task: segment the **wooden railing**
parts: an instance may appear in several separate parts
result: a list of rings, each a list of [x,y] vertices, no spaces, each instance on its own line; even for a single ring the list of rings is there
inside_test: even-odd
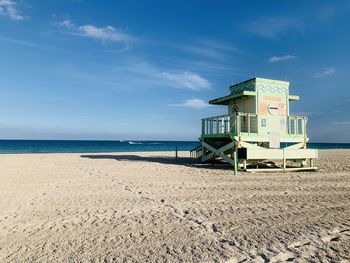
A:
[[[231,133],[237,135],[241,133],[257,134],[258,130],[258,123],[256,114],[244,113],[239,113],[235,116],[231,117],[228,115],[223,115],[206,118],[202,119],[202,135],[225,135]]]
[[[219,115],[221,116],[216,116],[202,119],[202,135],[209,135],[226,134],[230,133],[230,116],[228,115]]]
[[[250,113],[237,113],[237,115],[231,116],[227,115],[223,115],[206,118],[202,119],[202,135],[207,136],[221,136],[232,135],[236,136],[243,135],[248,136],[252,135],[254,136],[258,135],[258,115]],[[287,135],[291,137],[306,137],[306,128],[307,118],[303,116],[287,116]]]
[[[199,145],[194,148],[190,150],[190,157],[196,159],[200,158],[202,155],[202,145]]]

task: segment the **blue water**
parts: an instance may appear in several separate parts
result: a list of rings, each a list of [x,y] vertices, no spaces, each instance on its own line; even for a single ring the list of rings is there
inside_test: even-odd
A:
[[[76,153],[99,152],[126,152],[149,151],[175,151],[176,147],[180,151],[188,151],[199,145],[199,141],[120,141],[89,141],[67,140],[0,140],[0,153]],[[328,149],[350,149],[350,143],[309,143],[307,148]]]
[[[0,153],[77,153],[100,152],[126,152],[149,151],[175,151],[176,147],[180,151],[188,151],[199,145],[199,141],[134,141],[130,140],[124,141],[96,141],[88,140],[90,141],[76,140],[0,140]]]

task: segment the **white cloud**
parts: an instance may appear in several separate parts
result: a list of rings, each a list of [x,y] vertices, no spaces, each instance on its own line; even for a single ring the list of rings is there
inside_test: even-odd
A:
[[[209,81],[203,77],[196,73],[189,71],[164,71],[148,63],[138,63],[136,64],[132,64],[128,66],[124,66],[120,69],[125,72],[125,75],[131,73],[134,80],[138,79],[143,83],[147,82],[159,87],[170,87],[174,88],[183,89],[197,90],[211,89],[211,85]]]
[[[316,78],[321,78],[333,75],[334,73],[335,75],[336,70],[334,68],[328,67],[329,68],[325,68],[321,71],[317,72],[312,76]]]
[[[62,27],[63,27],[71,30],[73,35],[76,35],[89,38],[100,40],[103,42],[108,42],[106,41],[115,42],[127,42],[132,40],[133,39],[130,35],[126,33],[121,30],[109,25],[110,26],[102,27],[96,27],[98,26],[87,24],[89,25],[84,25],[78,26],[73,23],[70,19],[66,19],[56,24]]]
[[[165,80],[169,81],[169,85],[171,85],[180,88],[185,88],[193,90],[209,89],[212,87],[211,86],[210,82],[206,79],[197,74],[187,71],[186,72],[180,73],[176,73],[162,72],[162,75]]]
[[[75,26],[71,20],[69,19],[65,19],[67,20],[64,20],[58,23],[59,26],[69,28],[73,28]]]
[[[131,38],[128,34],[124,33],[120,30],[118,30],[115,28],[111,26],[104,27],[100,27],[100,28],[93,25],[84,25],[78,27],[78,31],[82,33],[79,35],[91,38],[99,39],[103,41],[122,42],[131,40]]]
[[[16,8],[17,4],[15,1],[11,0],[0,0],[0,17],[1,15],[6,16],[8,16],[10,19],[20,21],[20,20],[24,20],[26,18],[22,15],[21,15],[20,11]]]
[[[280,56],[273,56],[269,58],[269,62],[272,63],[283,61],[285,61],[292,60],[297,58],[296,56],[287,54],[288,55]]]
[[[201,109],[206,108],[211,106],[203,100],[202,99],[198,99],[194,98],[195,99],[189,99],[183,102],[184,103],[175,104],[171,104],[168,106],[179,107],[186,107],[196,109]]]

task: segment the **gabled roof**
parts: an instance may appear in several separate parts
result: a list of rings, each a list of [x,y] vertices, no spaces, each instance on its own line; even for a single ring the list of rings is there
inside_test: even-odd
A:
[[[289,84],[289,82],[287,81],[271,79],[265,78],[255,77],[250,79],[249,79],[242,82],[237,83],[230,86],[230,88],[233,87],[238,86],[244,84],[246,84],[253,81],[266,82],[274,83],[285,84]]]
[[[228,105],[230,100],[245,96],[256,96],[257,93],[254,91],[244,91],[234,94],[232,94],[222,97],[215,99],[209,101],[209,104],[218,105]]]
[[[291,101],[296,101],[300,99],[301,98],[297,95],[288,95],[288,99]]]

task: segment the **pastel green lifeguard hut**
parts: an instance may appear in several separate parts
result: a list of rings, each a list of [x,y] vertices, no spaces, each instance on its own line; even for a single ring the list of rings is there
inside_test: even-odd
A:
[[[233,166],[236,174],[238,169],[242,169],[246,171],[260,171],[273,168],[280,171],[295,170],[317,170],[312,161],[318,157],[318,151],[314,149],[307,149],[307,143],[309,139],[306,132],[307,116],[290,116],[290,102],[299,100],[299,96],[289,94],[289,82],[262,78],[253,78],[246,81],[230,86],[230,94],[208,102],[213,105],[227,105],[229,114],[202,119],[202,133],[200,139],[201,145],[191,151],[191,156],[196,158],[202,162],[207,162],[219,158],[225,160]],[[287,161],[293,162],[298,165],[287,166]],[[258,168],[260,163],[265,163],[265,168]]]

